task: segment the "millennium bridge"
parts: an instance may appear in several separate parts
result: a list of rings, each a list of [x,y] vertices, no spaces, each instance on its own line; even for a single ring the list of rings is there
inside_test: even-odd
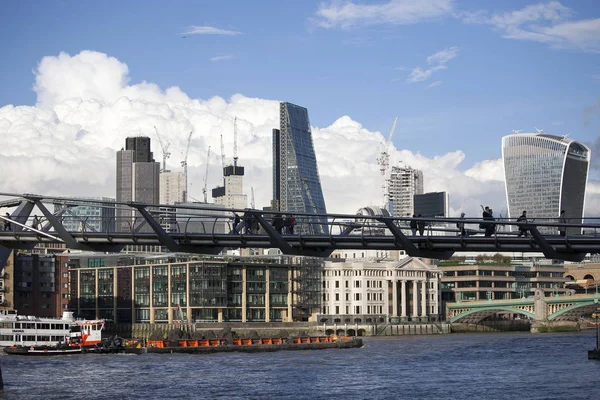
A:
[[[289,212],[282,212],[250,209],[234,210],[204,203],[170,205],[47,196],[32,194],[0,193],[7,200],[0,201],[0,208],[11,209],[11,213],[0,212],[0,228],[0,246],[11,249],[30,249],[40,243],[60,243],[71,249],[108,252],[119,252],[126,246],[145,245],[162,246],[172,252],[216,254],[227,248],[278,248],[283,254],[328,257],[335,249],[404,250],[409,256],[439,259],[448,259],[456,252],[528,252],[541,253],[545,258],[579,262],[588,254],[600,253],[600,218],[587,218],[580,224],[535,220],[524,223],[508,219],[493,220],[495,228],[492,236],[485,236],[481,225],[491,222],[480,219],[391,217],[376,215],[294,213],[294,228],[292,232],[283,233],[282,224],[275,224],[276,220],[282,221],[290,216]],[[70,210],[78,206],[112,209],[114,217],[80,217]],[[410,227],[411,220],[416,222],[423,234],[415,234]],[[460,235],[456,223],[464,223],[466,234]],[[519,229],[528,231],[526,236],[517,235]],[[559,230],[568,232],[565,236],[558,235]],[[569,230],[583,232],[572,235]]]

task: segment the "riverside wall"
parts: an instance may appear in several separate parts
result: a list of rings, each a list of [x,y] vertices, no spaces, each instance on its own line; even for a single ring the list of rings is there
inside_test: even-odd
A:
[[[105,334],[118,336],[130,339],[148,339],[152,336],[157,334],[166,339],[175,332],[186,335],[203,336],[207,338],[219,337],[229,332],[233,332],[240,337],[291,337],[337,335],[366,337],[371,336],[391,336],[447,334],[451,332],[449,323],[392,324],[332,326],[328,325],[317,325],[313,323],[208,323],[182,324],[153,324],[139,323],[137,324],[106,324],[105,329]]]

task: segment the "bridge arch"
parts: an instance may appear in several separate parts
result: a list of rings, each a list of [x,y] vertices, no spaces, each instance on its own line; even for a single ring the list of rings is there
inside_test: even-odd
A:
[[[449,321],[452,323],[457,322],[461,319],[466,317],[472,314],[484,312],[488,312],[507,311],[512,313],[516,313],[524,315],[529,318],[534,319],[534,314],[523,310],[506,306],[490,306],[492,307],[479,308],[470,310],[466,312],[460,314],[454,317]]]
[[[567,282],[567,283],[572,282],[576,281],[575,280],[574,276],[570,275],[566,275],[565,278]]]
[[[597,299],[584,302],[580,302],[564,308],[548,316],[548,320],[553,320],[557,318],[574,310],[581,308],[587,308],[586,312],[587,311],[594,311],[598,306]]]
[[[595,280],[594,276],[591,274],[586,274],[583,279],[587,279],[585,280],[590,279]]]

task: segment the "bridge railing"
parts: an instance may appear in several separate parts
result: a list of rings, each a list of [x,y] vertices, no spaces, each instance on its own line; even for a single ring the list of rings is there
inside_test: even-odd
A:
[[[19,199],[13,199],[1,203],[13,207],[20,201],[40,201],[45,204],[54,204],[54,213],[60,223],[69,232],[94,232],[108,234],[122,232],[137,234],[153,232],[148,220],[139,213],[139,207],[146,209],[155,221],[168,233],[191,234],[202,234],[245,233],[245,221],[250,220],[253,228],[249,230],[254,234],[267,234],[262,226],[258,224],[256,216],[261,216],[264,221],[274,224],[278,215],[284,221],[291,214],[294,219],[294,234],[302,236],[326,235],[333,239],[338,236],[351,234],[365,237],[380,236],[388,236],[393,234],[384,222],[391,220],[401,233],[407,236],[413,236],[411,224],[417,223],[417,236],[460,235],[461,231],[456,224],[464,224],[467,236],[483,234],[487,224],[494,224],[493,236],[513,236],[519,234],[519,228],[526,230],[537,229],[542,235],[558,235],[560,231],[565,231],[565,238],[583,234],[597,236],[600,232],[600,218],[568,219],[566,223],[559,223],[557,219],[530,219],[526,222],[518,222],[513,218],[498,218],[493,221],[476,218],[386,217],[379,215],[328,214],[268,211],[264,210],[238,209],[234,210],[206,204],[167,205],[132,202],[123,202],[50,197],[35,195],[24,195]],[[25,225],[20,231],[26,231],[30,228],[51,232],[55,230],[44,215],[18,214],[0,215],[0,222],[19,222]],[[98,215],[79,215],[74,207],[85,207],[89,210],[96,208],[104,213],[109,209],[108,216]],[[241,223],[234,227],[236,213],[240,218]],[[282,235],[289,233],[284,225],[281,230]]]

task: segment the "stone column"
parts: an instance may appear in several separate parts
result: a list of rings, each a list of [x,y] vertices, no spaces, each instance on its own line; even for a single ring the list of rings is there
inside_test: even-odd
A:
[[[247,280],[246,276],[247,270],[246,266],[243,266],[242,271],[242,321],[243,323],[247,322]]]
[[[412,317],[418,317],[418,284],[417,280],[413,280],[413,304]]]
[[[402,301],[401,308],[401,317],[406,318],[407,316],[407,290],[406,285],[407,281],[402,279],[401,284],[402,282],[401,289],[401,297]]]
[[[270,272],[270,268],[266,267],[268,268],[265,268],[265,322],[270,322]]]
[[[428,291],[427,285],[427,281],[425,281],[427,280],[421,281],[421,286],[422,290],[421,295],[421,317],[427,317],[427,289]]]
[[[392,289],[393,294],[392,313],[392,317],[398,317],[398,292],[397,288],[398,282],[397,280],[392,280],[393,290]]]

